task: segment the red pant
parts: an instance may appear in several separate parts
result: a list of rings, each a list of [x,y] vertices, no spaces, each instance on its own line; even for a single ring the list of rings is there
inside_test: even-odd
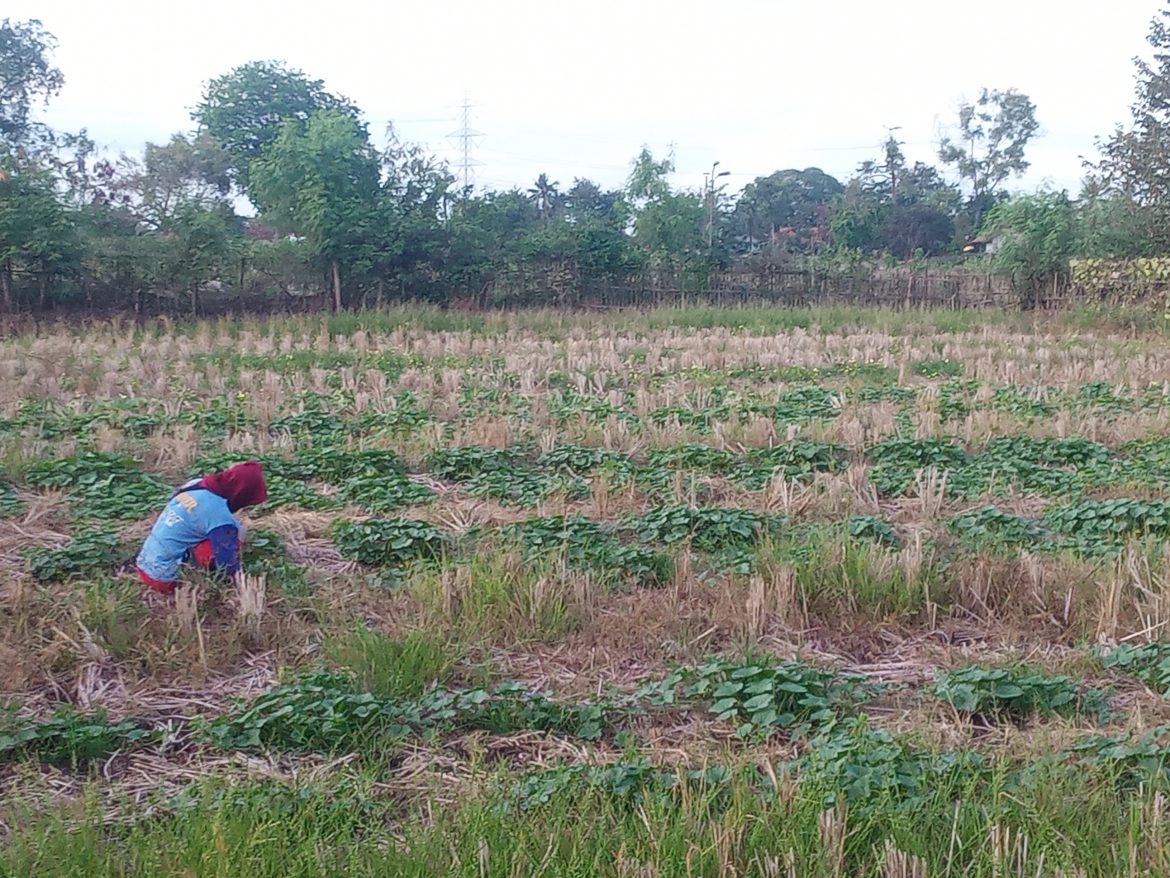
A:
[[[212,569],[214,560],[214,551],[210,540],[203,540],[192,548],[189,553],[189,559],[197,566],[203,569]],[[172,594],[177,583],[157,580],[138,567],[137,571],[142,581],[148,588],[163,594]]]

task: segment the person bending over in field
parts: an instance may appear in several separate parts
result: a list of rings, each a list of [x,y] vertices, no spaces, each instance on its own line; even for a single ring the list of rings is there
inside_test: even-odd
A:
[[[153,590],[165,594],[173,593],[182,563],[192,563],[199,567],[236,576],[240,571],[244,528],[234,515],[239,510],[266,502],[268,494],[262,467],[258,462],[251,461],[188,482],[177,489],[158,518],[137,557],[137,570],[144,584]]]

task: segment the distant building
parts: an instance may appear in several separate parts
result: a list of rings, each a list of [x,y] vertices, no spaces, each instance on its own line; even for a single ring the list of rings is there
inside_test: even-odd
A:
[[[273,241],[279,237],[275,229],[253,218],[248,218],[244,220],[244,230],[248,238],[255,240]]]
[[[964,254],[971,253],[977,254],[982,253],[993,254],[998,251],[1002,243],[1002,238],[997,234],[985,234],[976,237],[968,241],[964,246],[962,251]]]

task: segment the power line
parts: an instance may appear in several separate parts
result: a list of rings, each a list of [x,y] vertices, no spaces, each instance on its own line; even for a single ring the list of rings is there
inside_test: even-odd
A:
[[[450,116],[443,117],[418,118],[406,117],[372,117],[368,120],[371,128],[383,127],[387,124],[399,125],[400,124],[437,124],[444,123],[448,124],[459,121],[456,117]]]
[[[473,174],[473,168],[483,164],[471,157],[474,138],[483,136],[483,133],[470,128],[470,112],[472,108],[466,93],[461,106],[462,114],[462,123],[460,128],[447,136],[457,141],[460,156],[458,166],[462,180],[464,192],[469,192],[474,183]]]

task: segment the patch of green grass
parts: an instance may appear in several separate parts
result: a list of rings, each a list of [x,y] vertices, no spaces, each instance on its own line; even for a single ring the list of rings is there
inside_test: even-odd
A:
[[[1008,550],[1014,552],[1022,549],[1032,549],[1043,545],[1051,539],[1050,533],[1039,520],[1005,512],[989,505],[963,512],[952,518],[949,524],[950,528],[964,543],[973,548],[987,548]]]
[[[25,475],[28,485],[34,487],[66,490],[71,498],[71,514],[78,519],[101,521],[127,521],[143,517],[158,509],[166,500],[170,489],[156,478],[143,472],[138,462],[132,456],[99,452],[83,452],[71,457],[38,461],[30,465]]]
[[[927,602],[946,603],[947,595],[939,566],[931,546],[922,544],[896,552],[884,537],[888,536],[880,520],[859,519],[848,522],[848,526],[858,528],[859,534],[850,534],[840,527],[801,527],[785,533],[779,539],[760,548],[760,564],[790,566],[795,574],[797,592],[803,608],[814,614],[831,616],[842,611],[878,616],[893,615],[911,616],[925,609]]]
[[[243,554],[244,567],[250,575],[265,575],[267,583],[277,586],[288,596],[302,597],[310,593],[311,587],[307,568],[293,562],[288,555],[284,542],[278,534],[264,527],[249,531]]]
[[[430,455],[425,462],[427,472],[438,478],[465,481],[489,472],[502,473],[512,472],[523,459],[519,449],[488,448],[476,446],[454,446],[438,450]]]
[[[463,486],[470,496],[494,498],[505,505],[528,508],[536,507],[540,502],[561,491],[569,498],[582,499],[589,496],[589,486],[581,479],[574,476],[561,476],[551,475],[532,468],[520,466],[506,471],[484,471],[469,479]]]
[[[895,549],[900,547],[900,542],[892,526],[878,515],[853,515],[846,522],[849,536],[855,539],[869,539],[885,547]]]
[[[719,720],[733,722],[740,737],[763,738],[781,728],[801,734],[809,729],[831,725],[837,718],[836,707],[845,700],[842,696],[847,687],[841,686],[837,674],[794,661],[778,663],[762,656],[758,661],[748,657],[738,662],[716,659],[697,667],[680,667],[664,680],[650,685],[639,694],[649,696],[653,703],[667,706],[700,703]]]
[[[554,642],[577,628],[588,611],[589,595],[584,592],[590,582],[579,574],[575,580],[567,574],[565,549],[554,547],[535,552],[526,560],[499,547],[489,547],[485,544],[455,570],[418,569],[406,584],[420,604],[431,628],[450,631],[460,642],[478,642],[502,639],[506,642]]]
[[[129,455],[100,452],[83,452],[67,458],[42,460],[29,466],[26,473],[27,484],[34,487],[74,490],[94,485],[108,484],[109,480],[122,480],[131,478],[141,473],[139,462]]]
[[[936,359],[916,361],[912,365],[912,372],[916,375],[928,378],[957,378],[963,374],[965,366],[962,360]]]
[[[1120,788],[1134,791],[1144,785],[1162,789],[1170,778],[1170,726],[1162,725],[1151,729],[1087,736],[1077,741],[1071,749],[1071,754],[1081,759],[1084,764],[1093,768],[1104,769],[1114,776]]]
[[[838,446],[806,440],[797,441],[763,448],[750,449],[734,469],[734,477],[753,490],[761,489],[769,479],[779,475],[789,480],[808,479],[818,472],[830,472],[840,468],[845,458],[844,449]]]
[[[1005,762],[967,771],[946,755],[908,751],[878,735],[861,733],[818,748],[817,756],[777,788],[750,768],[683,774],[627,762],[600,769],[536,775],[518,797],[514,778],[499,770],[477,783],[395,809],[393,843],[386,843],[386,798],[369,775],[322,782],[203,782],[155,809],[147,820],[105,821],[106,801],[92,787],[83,807],[17,811],[0,845],[0,874],[44,878],[124,878],[131,875],[181,875],[238,878],[338,875],[354,878],[515,875],[618,876],[798,875],[807,878],[912,874],[890,870],[891,849],[919,861],[914,874],[984,878],[1011,875],[1157,875],[1167,855],[1153,789],[1135,793],[1120,790],[1111,771],[1093,766],[1041,765],[1026,773]],[[824,814],[829,794],[845,800],[839,812]]]
[[[647,547],[623,543],[616,537],[614,525],[579,516],[550,516],[541,518],[535,517],[506,526],[502,532],[504,538],[517,541],[527,558],[554,565],[560,562],[578,570],[587,570],[610,582],[625,582],[648,587],[660,586],[668,581],[673,571],[673,564],[669,556]],[[640,520],[631,520],[626,526],[631,529],[640,527]]]
[[[1023,328],[1029,319],[1019,313],[1004,311],[958,310],[908,310],[847,305],[800,307],[777,307],[765,304],[730,307],[702,303],[655,309],[628,317],[625,321],[640,329],[653,330],[672,328],[696,330],[724,328],[755,334],[768,334],[800,329],[816,329],[824,335],[857,328],[899,334],[921,335],[963,332],[980,329],[989,324]]]
[[[23,442],[17,437],[3,437],[3,431],[0,432],[0,481],[15,484],[26,484],[28,468],[33,465],[36,460],[30,455]]]
[[[340,487],[339,496],[348,502],[361,506],[375,514],[384,514],[396,512],[408,506],[425,504],[433,500],[435,496],[434,492],[428,488],[399,474],[358,476],[345,480]]]
[[[449,641],[430,632],[419,630],[412,631],[400,637],[391,637],[371,629],[361,627],[350,631],[327,638],[322,646],[322,652],[330,664],[352,675],[358,688],[382,698],[408,698],[420,696],[427,688],[446,683],[459,659],[458,648]]]
[[[1088,501],[1047,509],[1044,518],[1049,526],[1074,539],[1083,550],[1091,552],[1098,549],[1107,550],[1127,539],[1155,536],[1161,538],[1170,537],[1170,503],[1164,501],[1119,498],[1099,501]]]
[[[120,661],[133,658],[149,623],[149,612],[141,597],[141,586],[137,579],[117,579],[99,576],[85,582],[80,587],[82,604],[79,610],[79,619],[98,645],[108,651],[113,658]]]
[[[669,545],[688,540],[699,551],[714,553],[735,549],[747,549],[759,542],[770,530],[775,528],[779,522],[750,509],[670,505],[657,507],[636,518],[630,520],[625,524],[642,542],[659,542]]]

